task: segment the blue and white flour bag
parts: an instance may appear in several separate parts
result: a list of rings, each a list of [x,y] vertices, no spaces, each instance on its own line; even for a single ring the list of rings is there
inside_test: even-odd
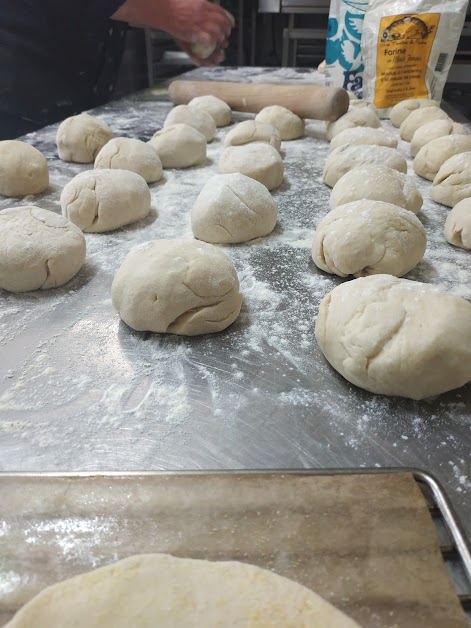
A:
[[[363,92],[363,75],[364,67],[361,48],[361,41],[364,17],[368,4],[368,0],[331,0],[329,16],[326,48],[325,85],[342,87],[355,94],[357,98],[362,98]]]

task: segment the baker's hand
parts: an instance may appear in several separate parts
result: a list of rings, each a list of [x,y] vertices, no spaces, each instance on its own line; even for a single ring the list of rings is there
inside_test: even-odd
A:
[[[223,62],[225,58],[225,54],[223,48],[216,48],[214,52],[210,56],[206,58],[202,58],[195,54],[194,46],[186,42],[180,40],[176,40],[176,42],[182,50],[186,52],[196,66],[204,66],[211,67]],[[225,44],[224,47],[228,47]]]

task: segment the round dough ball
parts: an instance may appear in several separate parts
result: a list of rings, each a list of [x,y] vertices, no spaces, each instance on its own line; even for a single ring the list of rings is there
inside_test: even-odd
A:
[[[128,170],[140,175],[148,183],[153,183],[159,180],[162,175],[162,163],[157,153],[151,144],[136,139],[119,137],[110,140],[100,151],[95,159],[94,168],[104,168]]]
[[[423,125],[416,130],[412,138],[410,147],[412,156],[415,156],[421,148],[434,139],[452,134],[457,135],[459,134],[466,135],[470,133],[465,126],[459,123],[454,122],[450,119],[445,120],[434,120]]]
[[[210,57],[216,49],[218,43],[209,43],[203,41],[197,42],[191,46],[192,53],[197,57],[204,60]]]
[[[112,286],[112,302],[123,321],[135,330],[177,334],[190,336],[221,331],[233,323],[239,314],[243,296],[239,292],[239,282],[233,264],[225,254],[213,245],[198,241],[174,240],[154,240],[133,248],[117,271]]]
[[[281,139],[279,133],[275,127],[268,123],[258,122],[255,120],[246,120],[236,125],[226,136],[224,142],[224,147],[242,145],[255,142],[264,142],[270,144],[279,151],[281,147]]]
[[[454,207],[449,213],[446,220],[444,228],[445,239],[451,244],[455,246],[471,250],[471,198],[465,198],[454,206]]]
[[[47,189],[49,184],[49,176],[47,163],[46,159],[42,153],[28,143],[16,140],[5,140],[0,142],[0,195],[14,197],[38,194]]]
[[[60,199],[63,215],[85,232],[97,233],[111,231],[145,218],[149,214],[151,201],[150,192],[145,180],[139,175],[128,170],[97,169],[83,172],[72,179],[63,189]]]
[[[85,259],[86,249],[85,239],[80,229],[61,216],[35,206],[24,206],[17,208],[11,208],[0,211],[0,288],[13,292],[21,292],[58,287],[66,283],[77,274]]]
[[[439,102],[428,99],[420,99],[415,98],[411,99],[407,99],[398,103],[391,109],[390,116],[390,121],[395,127],[399,128],[406,118],[414,111],[420,108],[434,106],[439,106]]]
[[[406,141],[411,141],[416,131],[422,126],[432,121],[444,120],[448,120],[449,116],[441,109],[435,106],[431,106],[418,109],[412,112],[400,126],[400,137]]]
[[[86,113],[80,115],[69,117],[60,124],[57,131],[56,140],[59,158],[64,161],[80,163],[92,163],[95,159],[98,153],[109,140],[113,138],[113,133],[109,127],[104,123],[96,118]]]
[[[259,122],[270,124],[278,130],[281,140],[292,140],[297,139],[303,136],[305,128],[304,120],[286,108],[278,105],[274,105],[263,108],[256,116],[255,120]]]
[[[204,96],[196,97],[189,102],[189,106],[208,113],[213,119],[217,127],[224,127],[231,123],[232,115],[232,111],[228,104],[222,100],[212,95],[208,95]]]
[[[234,173],[238,172],[258,181],[264,185],[270,190],[279,186],[283,180],[284,170],[283,162],[279,153],[271,144],[257,142],[239,146],[231,146],[225,149],[222,154],[219,163],[219,172],[226,174]]]
[[[433,181],[441,166],[453,155],[466,152],[471,151],[471,135],[448,135],[433,140],[421,148],[414,159],[413,164],[414,172],[420,176]]]
[[[164,128],[156,132],[149,143],[156,151],[162,163],[163,168],[185,168],[202,164],[206,159],[206,153],[207,145],[205,137],[193,127],[186,124],[175,124]]]
[[[388,166],[403,173],[407,173],[407,162],[397,150],[389,147],[372,145],[345,145],[333,150],[328,157],[326,161],[323,176],[324,182],[332,188],[342,176],[357,166],[369,164],[384,165]]]
[[[214,120],[210,114],[203,110],[195,107],[191,107],[187,105],[178,105],[170,111],[165,120],[164,124],[164,128],[178,124],[185,124],[199,131],[205,138],[207,142],[211,141],[213,139],[216,132],[216,125]]]
[[[269,234],[275,227],[278,214],[278,209],[271,195],[265,186],[261,183],[240,173],[218,175],[209,180],[200,193],[191,211],[191,221],[193,233],[197,239],[213,243],[241,243]]]
[[[386,146],[392,148],[397,148],[398,143],[397,139],[380,128],[362,127],[352,127],[346,129],[335,136],[330,143],[330,150],[346,145],[371,145]]]
[[[453,207],[462,200],[471,197],[471,151],[454,155],[447,160],[440,168],[433,181],[432,196],[433,200],[446,206]]]
[[[464,385],[471,381],[471,303],[430,285],[385,275],[377,275],[342,283],[322,299],[315,328],[317,342],[329,363],[350,382],[373,393],[403,397],[419,400],[446,392]]]
[[[422,196],[410,177],[387,166],[367,164],[352,169],[340,178],[333,188],[330,198],[330,205],[331,209],[344,204],[364,199],[375,201],[381,201],[401,207],[415,213],[419,212],[423,203]]]
[[[327,123],[326,137],[330,141],[337,135],[348,128],[361,127],[379,128],[381,124],[380,120],[376,112],[369,107],[354,107],[337,120],[332,122]]]
[[[426,235],[422,224],[414,214],[407,210],[392,204],[379,201],[362,200],[352,202],[338,207],[329,212],[320,222],[315,232],[312,250],[312,259],[318,267],[326,272],[343,277],[350,275],[357,277],[369,275],[386,273],[397,276],[402,276],[414,268],[423,257],[426,247]]]

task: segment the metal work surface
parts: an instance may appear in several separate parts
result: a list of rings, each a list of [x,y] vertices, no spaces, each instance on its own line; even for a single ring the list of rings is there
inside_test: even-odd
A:
[[[327,210],[330,191],[320,180],[328,149],[322,122],[309,122],[305,139],[284,143],[285,180],[273,195],[280,208],[279,223],[273,235],[244,245],[223,247],[236,265],[244,298],[242,313],[234,325],[218,335],[188,338],[132,332],[118,317],[110,302],[110,288],[114,273],[131,247],[149,239],[192,237],[188,213],[203,184],[215,174],[226,128],[219,130],[217,139],[208,146],[208,163],[200,168],[166,171],[163,180],[152,187],[153,210],[148,219],[112,233],[86,236],[88,251],[85,266],[64,288],[21,294],[0,293],[0,464],[2,470],[125,470],[296,467],[331,468],[390,466],[416,467],[431,471],[441,482],[471,537],[471,385],[423,403],[372,395],[349,384],[328,366],[314,340],[313,325],[320,299],[343,280],[318,271],[309,257],[313,230]],[[460,296],[471,299],[471,253],[447,245],[441,232],[448,209],[430,201],[430,183],[415,177],[426,201],[419,216],[426,228],[429,243],[424,260],[407,277],[439,285]],[[160,127],[171,106],[165,97],[149,90],[95,111],[117,134],[147,139]],[[45,153],[50,163],[51,185],[50,193],[23,200],[1,199],[0,207],[33,204],[60,212],[59,197],[63,185],[88,166],[59,162],[55,148],[55,125],[29,136],[28,140]],[[243,70],[194,71],[191,77],[261,81],[322,81],[314,72]],[[235,123],[249,117],[235,113]],[[400,142],[400,150],[407,154],[408,145]]]

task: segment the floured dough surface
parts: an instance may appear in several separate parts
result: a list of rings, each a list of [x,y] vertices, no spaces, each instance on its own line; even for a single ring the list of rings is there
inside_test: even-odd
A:
[[[428,99],[420,99],[414,98],[404,100],[395,105],[391,110],[390,117],[391,122],[395,127],[399,128],[406,118],[414,111],[420,108],[435,106],[439,106],[439,102]]]
[[[222,127],[230,124],[232,117],[232,111],[228,104],[222,100],[212,95],[206,95],[193,98],[189,103],[189,106],[203,111],[212,117],[217,127]]]
[[[263,108],[256,116],[255,119],[256,121],[270,124],[278,130],[281,140],[293,140],[302,137],[304,134],[305,127],[304,120],[285,107],[274,105]]]
[[[33,146],[25,142],[14,140],[5,140],[0,142],[0,195],[11,197],[39,194],[47,189],[49,184],[49,177],[47,161],[43,154]]]
[[[471,151],[455,154],[442,164],[438,172],[433,181],[432,196],[433,200],[446,206],[453,207],[462,200],[471,197]]]
[[[207,145],[205,137],[193,127],[182,123],[168,126],[158,131],[157,131],[149,142],[157,153],[161,161],[163,168],[185,168],[202,164],[206,159],[206,153]]]
[[[163,554],[149,554],[134,556],[52,586],[42,592],[17,613],[7,628],[119,628],[263,628],[359,628],[358,624],[315,593],[296,582],[255,566],[238,562],[216,562],[179,558]]]
[[[437,138],[453,134],[456,135],[460,134],[464,135],[468,135],[469,133],[468,129],[462,124],[454,122],[450,119],[445,119],[443,120],[434,120],[419,127],[415,132],[412,138],[410,148],[412,156],[415,156],[421,148],[431,141]]]
[[[471,198],[466,198],[455,205],[448,215],[444,227],[444,232],[446,240],[451,244],[458,247],[471,250]]]
[[[284,171],[283,161],[278,151],[272,145],[265,143],[257,142],[239,146],[231,146],[225,149],[220,157],[219,166],[219,171],[224,174],[228,174],[238,172],[254,179],[266,186],[268,190],[272,190],[280,185],[283,179]]]
[[[337,135],[348,128],[361,127],[379,128],[381,125],[380,119],[375,111],[369,107],[360,107],[356,106],[335,121],[327,123],[326,132],[326,138],[330,141]]]
[[[162,164],[160,158],[151,144],[132,138],[118,137],[110,140],[99,152],[95,160],[94,168],[104,168],[128,170],[140,175],[148,183],[153,183],[159,180],[162,174]]]
[[[272,125],[254,120],[246,120],[236,125],[226,136],[224,142],[224,147],[243,145],[255,142],[265,142],[270,144],[279,151],[281,146],[281,140],[280,135],[276,128]]]
[[[164,128],[177,124],[185,124],[196,129],[198,131],[204,136],[207,142],[211,141],[214,137],[216,132],[216,125],[214,119],[210,114],[198,107],[191,107],[188,105],[178,105],[171,110],[167,116],[164,123]]]
[[[411,142],[415,133],[420,127],[432,121],[445,120],[449,119],[448,115],[443,110],[436,106],[429,107],[425,107],[417,109],[409,114],[400,127],[400,136],[403,140]]]
[[[69,117],[60,124],[56,135],[56,139],[59,158],[64,161],[80,163],[93,163],[98,153],[109,140],[113,138],[113,133],[109,127],[103,122],[96,118],[86,113],[80,115]]]
[[[433,181],[442,165],[452,156],[461,153],[471,151],[471,135],[448,135],[433,140],[421,148],[414,159],[413,164],[413,168],[416,174],[431,181]]]
[[[330,143],[330,149],[332,150],[344,145],[362,145],[367,144],[385,146],[392,148],[397,148],[398,142],[396,138],[382,129],[381,128],[361,127],[352,127],[346,129],[335,136]]]
[[[323,181],[332,188],[342,176],[357,166],[369,164],[384,165],[397,170],[403,173],[407,173],[407,163],[403,156],[395,149],[383,146],[369,145],[345,145],[333,150],[329,155],[326,161],[323,174]]]

